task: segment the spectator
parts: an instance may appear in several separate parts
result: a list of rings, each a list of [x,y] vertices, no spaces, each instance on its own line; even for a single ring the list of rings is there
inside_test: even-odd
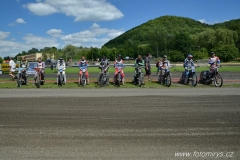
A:
[[[12,57],[10,57],[9,66],[9,75],[11,76],[13,81],[15,81],[13,80],[17,78],[14,74],[16,66],[15,62],[12,60]]]
[[[160,66],[162,62],[162,59],[160,57],[156,64],[157,70],[156,76],[157,74],[158,76],[158,74],[160,70]]]
[[[148,76],[148,81],[150,81],[151,72],[150,59],[150,54],[149,52],[146,56],[144,63],[145,61],[145,70],[146,74],[143,76]]]

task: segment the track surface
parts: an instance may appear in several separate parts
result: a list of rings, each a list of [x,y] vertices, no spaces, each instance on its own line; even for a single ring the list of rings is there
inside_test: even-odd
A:
[[[240,90],[237,88],[197,88],[179,89],[170,88],[166,89],[88,89],[84,90],[72,89],[55,90],[51,89],[0,89],[0,160],[16,159],[21,160],[39,159],[43,160],[54,159],[60,159],[64,160],[71,159],[105,159],[109,160],[126,159],[142,159],[146,160],[161,159],[229,159],[240,159]],[[177,157],[176,154],[181,152],[188,152],[192,155],[189,157]]]

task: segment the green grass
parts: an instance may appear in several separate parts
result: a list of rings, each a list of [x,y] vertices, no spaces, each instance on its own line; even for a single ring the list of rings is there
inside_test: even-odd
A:
[[[219,72],[240,72],[240,66],[224,66],[220,68],[219,67]],[[66,73],[68,74],[77,73],[79,72],[79,69],[76,67],[70,67],[66,69]],[[184,68],[180,66],[175,66],[170,69],[171,72],[183,72],[184,70]],[[134,73],[134,70],[135,68],[131,66],[127,66],[124,68],[124,72],[127,73]],[[89,73],[99,73],[100,69],[99,71],[98,67],[89,67],[88,69]],[[209,67],[198,67],[200,68],[196,68],[196,72],[200,72],[205,70],[209,70]],[[55,68],[53,71],[49,68],[46,68],[45,71],[46,74],[51,73],[57,73],[57,71]],[[112,67],[109,68],[109,73],[114,73],[114,68]],[[152,66],[152,71],[153,73],[157,71],[157,68],[154,66]]]
[[[240,72],[240,66],[221,66],[223,67],[219,68],[219,72]],[[79,72],[79,68],[77,67],[68,67],[66,70],[66,74],[77,74]],[[175,66],[170,69],[171,72],[183,72],[184,70],[185,69],[181,66]],[[127,66],[124,68],[124,72],[127,73],[134,73],[134,69],[136,69],[132,66]],[[100,71],[101,70],[97,68],[99,67],[89,67],[88,69],[89,73],[99,73]],[[53,73],[57,73],[57,69],[55,67],[52,71],[50,68],[46,68],[45,71],[46,74]],[[205,66],[197,68],[196,67],[196,72],[200,72],[205,70],[209,70],[209,67]],[[157,70],[158,69],[154,66],[152,66],[152,73],[155,73]],[[109,73],[114,73],[114,70],[116,70],[112,67],[109,68]],[[3,74],[8,74],[8,72],[4,72]]]
[[[220,68],[219,67],[219,72],[240,72],[240,66],[224,66]],[[76,73],[76,75],[79,71],[80,70],[76,67],[70,67],[66,69],[66,73],[69,74]],[[183,72],[184,70],[184,68],[180,66],[175,66],[177,67],[173,67],[169,70],[172,72]],[[99,71],[98,67],[89,67],[88,70],[89,73],[99,73],[100,69]],[[124,68],[124,72],[127,73],[133,73],[134,71],[134,67],[128,66]],[[46,68],[45,71],[46,74],[51,73],[57,73],[57,71],[56,69],[52,70],[50,68]],[[209,70],[209,67],[198,67],[200,68],[196,68],[196,72],[200,72],[205,70]],[[109,73],[114,73],[114,68],[112,67],[109,68]],[[152,71],[153,73],[157,71],[157,68],[153,66],[152,67]]]
[[[110,79],[110,83],[109,85],[104,87],[100,87],[97,83],[97,79],[92,78],[90,84],[85,86],[86,87],[80,86],[78,86],[77,81],[76,79],[68,79],[67,85],[63,85],[62,87],[56,85],[56,79],[54,78],[46,78],[46,83],[39,88],[63,89],[65,88],[65,89],[69,88],[74,89],[90,89],[109,88],[119,88],[114,86],[113,87],[112,79]],[[160,88],[158,89],[164,88],[168,88],[168,87],[165,86],[158,83],[154,81],[152,82],[146,81],[144,85],[142,87],[136,86],[133,84],[129,82],[126,82],[124,86],[121,85],[120,88]],[[14,82],[9,79],[5,78],[1,78],[0,81],[0,88],[7,88],[9,89],[18,88],[15,80]],[[172,84],[169,88],[190,88],[194,88],[193,86],[189,85],[184,85],[176,83],[172,83]],[[240,84],[236,82],[237,83],[224,83],[222,87],[223,88],[227,87],[240,88]],[[29,81],[29,86],[24,85],[20,88],[23,89],[29,89],[36,88],[35,84],[34,86],[32,80]],[[215,86],[211,85],[205,85],[199,84],[195,87],[198,88],[208,88],[212,87],[215,88]]]
[[[219,68],[219,72],[240,72],[240,66],[223,66]],[[183,72],[184,70],[184,68],[179,66],[175,66],[177,67],[172,67],[171,70],[171,72]],[[209,70],[209,67],[203,66],[205,67],[200,67],[196,68],[196,72],[200,73],[200,72],[205,70]]]

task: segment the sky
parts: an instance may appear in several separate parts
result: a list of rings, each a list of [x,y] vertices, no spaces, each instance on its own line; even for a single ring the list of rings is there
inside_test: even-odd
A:
[[[55,47],[61,49],[70,44],[79,47],[96,47],[101,48],[105,43],[131,29],[153,19],[166,15],[170,15],[190,18],[204,23],[213,24],[240,18],[240,0],[0,0],[0,57],[14,56],[23,51],[28,51],[33,48],[42,49],[46,47]]]

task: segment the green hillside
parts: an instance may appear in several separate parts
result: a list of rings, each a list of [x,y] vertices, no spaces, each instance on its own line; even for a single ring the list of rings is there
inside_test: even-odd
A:
[[[158,57],[165,54],[170,56],[171,60],[176,61],[183,59],[188,53],[194,54],[196,58],[201,58],[208,57],[211,51],[215,51],[219,56],[224,57],[224,61],[227,61],[235,59],[239,56],[240,23],[240,19],[228,21],[226,22],[213,25],[204,24],[198,21],[189,18],[173,16],[163,16],[158,18],[151,20],[136,27],[113,39],[106,43],[103,47],[110,48],[115,48],[119,50],[119,53],[133,57],[135,57],[139,54],[144,54],[148,52],[153,53],[151,54]]]

